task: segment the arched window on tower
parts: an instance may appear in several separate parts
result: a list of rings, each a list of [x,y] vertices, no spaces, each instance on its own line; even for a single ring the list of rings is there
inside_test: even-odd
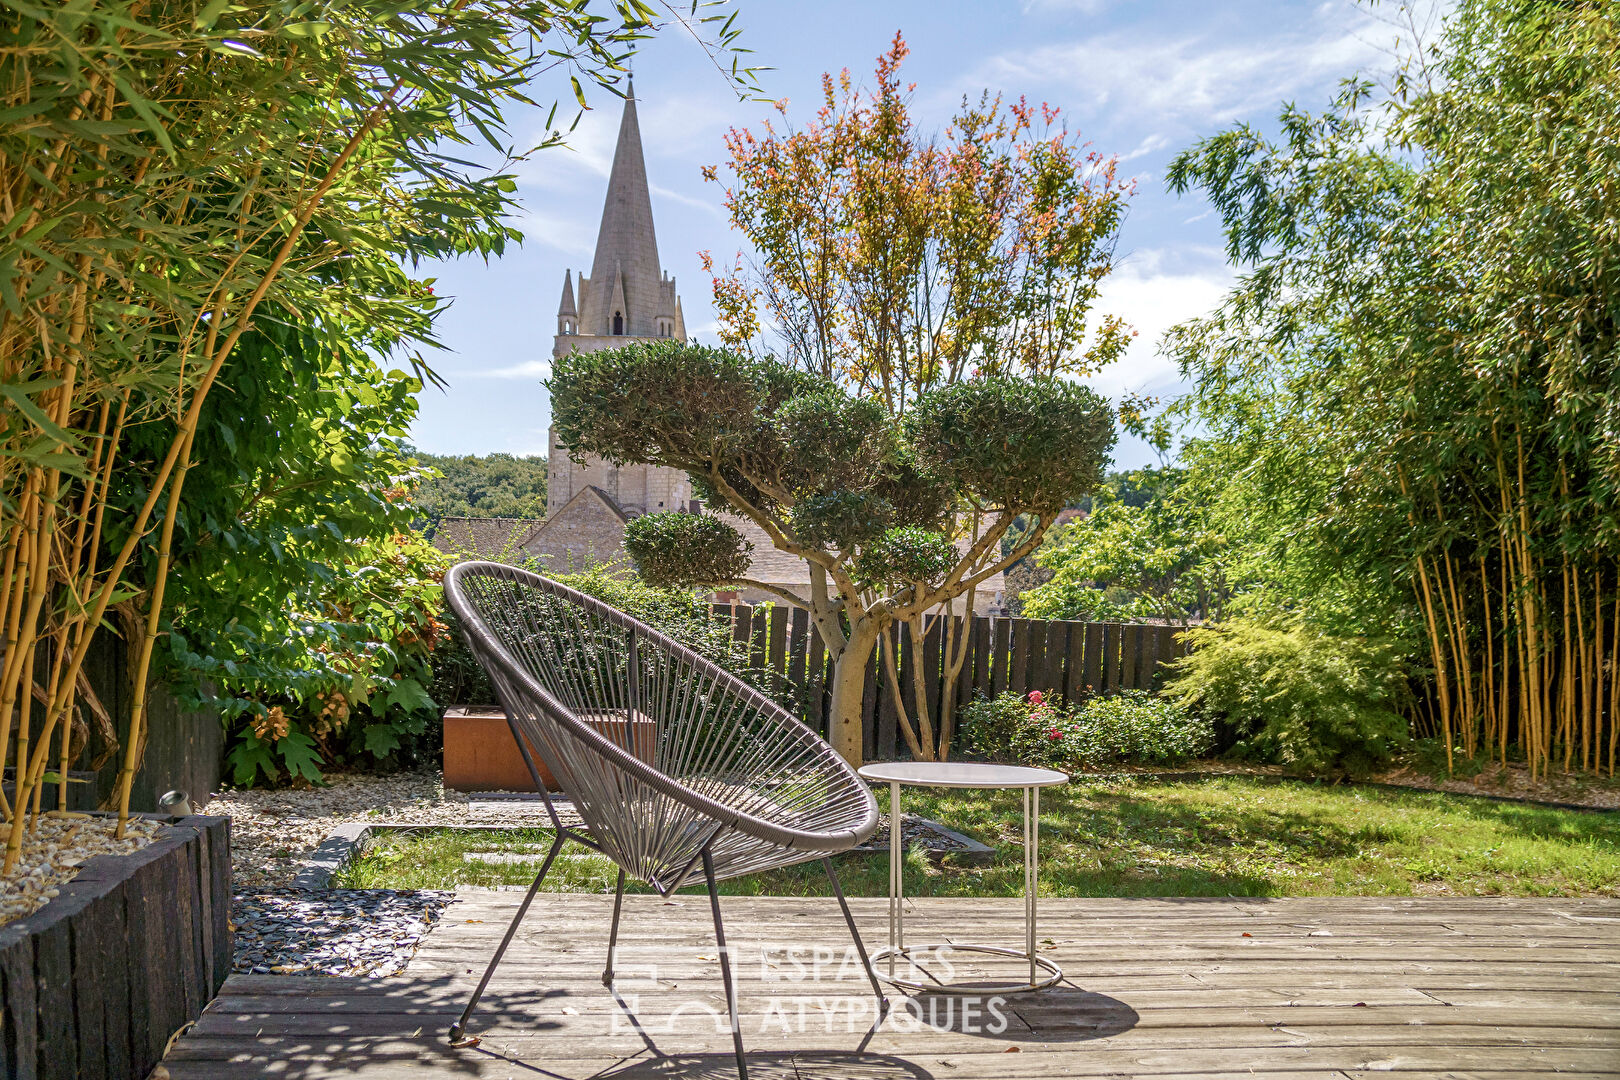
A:
[[[624,334],[624,322],[622,313],[616,311],[613,316],[612,325],[612,333],[617,336]]]

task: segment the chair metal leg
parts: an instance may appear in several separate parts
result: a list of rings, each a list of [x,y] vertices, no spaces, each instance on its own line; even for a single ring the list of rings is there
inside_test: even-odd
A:
[[[712,858],[707,845],[702,851],[702,863],[709,895],[718,948],[718,953],[734,1044],[739,1080],[747,1080],[747,1070],[739,1021],[736,997],[724,935]]]
[[[467,1038],[466,1025],[507,949],[566,838],[562,831],[558,831],[539,872],[529,889],[516,914],[459,1019],[449,1030],[449,1040],[452,1046],[460,1047],[477,1045],[477,1037]]]
[[[886,1016],[888,1004],[880,983],[871,965],[866,948],[854,921],[853,916],[830,858],[825,856],[821,861],[852,937],[863,969],[867,975],[877,1001],[878,1009],[876,1024],[881,1024]]]
[[[607,963],[602,978],[603,985],[612,987],[616,962],[616,943],[626,883],[626,872],[621,868],[618,873],[617,884],[611,924]]]

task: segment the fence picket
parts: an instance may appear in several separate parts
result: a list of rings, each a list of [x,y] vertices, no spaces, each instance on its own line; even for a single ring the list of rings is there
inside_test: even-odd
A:
[[[1085,628],[1085,648],[1083,694],[1089,696],[1102,691],[1102,668],[1101,663],[1104,641],[1104,627],[1096,623],[1086,623]]]
[[[766,637],[767,657],[767,665],[771,672],[770,684],[773,695],[780,696],[787,668],[786,649],[787,627],[787,611],[779,604],[770,610]]]
[[[1065,701],[1077,701],[1083,692],[1084,680],[1085,624],[1077,622],[1054,622],[1054,626],[1061,626],[1065,639],[1063,653],[1065,658],[1063,679],[1060,689],[1061,695]]]
[[[943,620],[937,617],[928,617],[925,621],[925,633],[923,645],[923,655],[926,705],[934,732],[938,732],[941,718],[940,694],[943,678],[941,639]]]
[[[787,648],[788,652],[787,681],[790,686],[802,688],[808,685],[806,677],[807,672],[809,620],[807,611],[801,608],[793,608],[788,614]]]
[[[1053,620],[1046,623],[1044,648],[1045,666],[1044,674],[1040,681],[1043,689],[1061,698],[1064,686],[1064,672],[1068,664],[1068,623]]]
[[[812,728],[824,736],[829,732],[828,719],[829,701],[825,645],[818,633],[810,631],[808,645],[808,658],[806,666],[808,699],[812,704],[813,721],[807,718]]]
[[[892,751],[886,754],[881,753],[877,736],[878,700],[881,688],[882,668],[875,648],[867,663],[867,672],[862,702],[862,725],[864,752],[868,760],[874,760],[894,757]]]
[[[990,652],[991,674],[991,696],[995,696],[1009,689],[1009,668],[1011,660],[1011,630],[1012,620],[1004,617],[994,619],[992,644]]]
[[[1008,689],[1022,696],[1028,692],[1029,659],[1031,640],[1031,620],[1023,619],[1011,619],[1012,656],[1009,671]]]
[[[990,618],[976,615],[972,620],[972,654],[964,666],[964,687],[963,704],[971,699],[973,691],[981,687],[988,696],[990,692],[990,654],[992,639],[992,626]]]

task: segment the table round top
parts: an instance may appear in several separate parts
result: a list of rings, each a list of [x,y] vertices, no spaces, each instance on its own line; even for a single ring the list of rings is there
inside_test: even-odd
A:
[[[1070,779],[1065,773],[1042,768],[968,762],[882,762],[865,765],[858,770],[859,775],[868,780],[922,786],[961,788],[1022,788],[1052,786],[1066,782]]]

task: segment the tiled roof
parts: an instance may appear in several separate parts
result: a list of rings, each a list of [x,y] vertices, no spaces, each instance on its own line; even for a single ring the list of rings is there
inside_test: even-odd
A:
[[[484,558],[496,558],[518,552],[534,531],[542,525],[544,519],[507,518],[446,517],[439,520],[432,532],[431,543],[441,551],[454,555],[471,555]]]

